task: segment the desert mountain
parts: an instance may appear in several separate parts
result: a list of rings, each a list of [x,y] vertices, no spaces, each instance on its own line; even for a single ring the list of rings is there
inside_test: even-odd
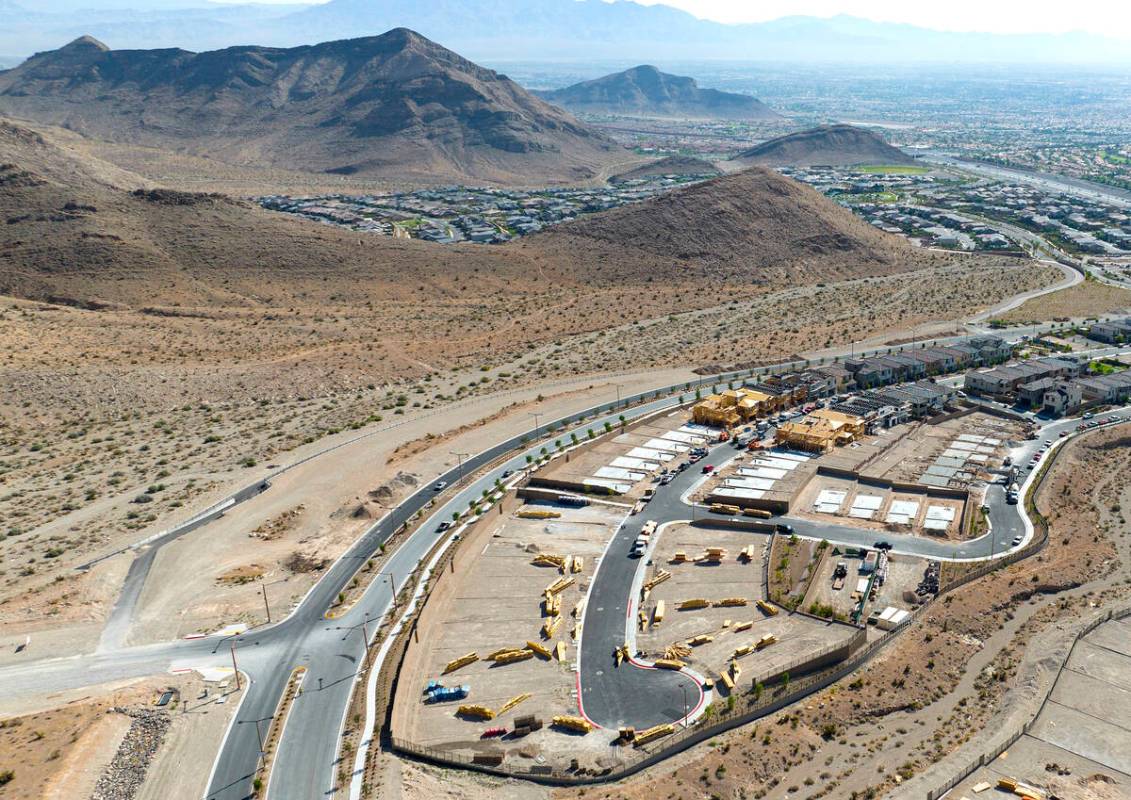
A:
[[[911,164],[914,160],[905,153],[889,144],[877,133],[850,125],[836,124],[790,134],[768,140],[734,157],[743,163],[773,166],[846,166],[864,164]]]
[[[617,283],[642,274],[660,283],[682,283],[692,291],[693,281],[783,286],[898,272],[910,268],[918,254],[902,240],[881,232],[807,186],[765,168],[757,167],[668,192],[652,200],[577,219],[520,241],[519,249],[537,250],[553,260],[573,256],[595,264],[602,282]]]
[[[650,163],[645,164],[614,176],[609,181],[613,183],[620,183],[634,179],[668,175],[689,176],[717,176],[721,171],[711,162],[700,158],[689,156],[676,155],[666,157]]]
[[[604,113],[645,116],[691,118],[715,118],[741,120],[767,120],[782,119],[779,115],[757,99],[747,95],[700,88],[693,78],[667,74],[650,65],[642,65],[624,71],[556,90],[539,92],[540,96],[573,112]]]
[[[479,66],[407,29],[394,29],[380,36],[287,49],[240,47],[198,54],[180,50],[111,50],[90,37],[81,37],[61,49],[37,54],[16,68],[0,74],[0,112],[66,127],[93,138],[176,149],[234,164],[275,167],[304,171],[429,180],[467,179],[508,182],[568,181],[589,178],[621,155],[619,147],[561,110],[538,99],[502,75]]]
[[[505,246],[442,245],[356,233],[265,211],[254,204],[223,197],[162,189],[86,155],[81,137],[0,121],[0,257],[0,295],[122,306],[270,307],[378,301],[385,309],[404,303],[418,311],[422,304],[443,317],[448,299],[455,314],[467,303],[493,303],[565,292],[582,292],[590,308],[606,307],[610,315],[645,314],[656,304],[664,310],[717,304],[714,291],[688,291],[688,281],[745,294],[770,286],[800,285],[914,269],[924,257],[897,238],[881,233],[813,190],[769,170],[757,168],[678,189],[651,200],[583,218]],[[553,320],[546,335],[565,321]]]

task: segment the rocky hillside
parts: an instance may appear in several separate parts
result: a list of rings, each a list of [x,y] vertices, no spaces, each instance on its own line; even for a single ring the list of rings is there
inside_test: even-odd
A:
[[[595,113],[655,117],[706,118],[744,120],[776,120],[782,117],[755,98],[747,95],[700,88],[693,78],[667,74],[650,65],[642,65],[624,71],[556,90],[537,92],[541,97],[576,113]]]
[[[914,162],[909,155],[891,145],[877,133],[851,125],[835,124],[790,134],[769,140],[739,154],[735,158],[742,163],[772,166],[846,166],[866,164],[909,164]]]
[[[199,54],[176,49],[115,51],[86,36],[58,50],[37,54],[15,69],[0,73],[0,112],[69,128],[96,139],[156,146],[209,157],[232,164],[266,166],[312,172],[439,181],[458,179],[520,183],[584,180],[624,157],[621,148],[559,109],[541,101],[504,76],[481,67],[403,27],[379,36],[295,48],[237,47]]]
[[[672,191],[649,201],[582,218],[520,241],[518,247],[537,251],[552,259],[566,257],[591,266],[592,273],[603,282],[616,282],[647,275],[649,281],[682,283],[690,294],[703,289],[705,280],[722,283],[784,286],[891,273],[915,268],[921,256],[901,239],[878,231],[814,190],[768,169],[758,167]]]
[[[692,176],[717,176],[721,171],[711,162],[697,157],[676,155],[666,157],[619,174],[609,179],[611,183],[620,183],[635,179],[667,175]]]

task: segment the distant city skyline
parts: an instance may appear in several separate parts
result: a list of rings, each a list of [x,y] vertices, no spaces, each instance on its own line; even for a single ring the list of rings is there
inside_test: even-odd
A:
[[[881,22],[902,23],[935,30],[966,32],[985,32],[1005,34],[1085,32],[1123,39],[1131,39],[1131,4],[1119,4],[1106,0],[1081,0],[1072,4],[1024,2],[1020,0],[1004,0],[988,3],[983,0],[952,0],[946,4],[944,13],[937,4],[908,3],[904,0],[764,0],[755,4],[745,0],[578,0],[585,2],[635,2],[641,5],[665,5],[685,11],[701,18],[730,24],[764,22],[795,15],[821,17],[847,15]],[[325,2],[329,0],[212,0],[224,3],[266,3]],[[136,5],[148,5],[148,0],[135,0]],[[50,0],[42,3],[49,7]]]

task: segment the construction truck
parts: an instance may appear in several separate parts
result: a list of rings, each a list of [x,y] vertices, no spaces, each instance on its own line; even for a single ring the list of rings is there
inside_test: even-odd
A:
[[[832,589],[836,591],[843,589],[848,572],[847,565],[845,561],[838,561],[834,570],[832,584]]]

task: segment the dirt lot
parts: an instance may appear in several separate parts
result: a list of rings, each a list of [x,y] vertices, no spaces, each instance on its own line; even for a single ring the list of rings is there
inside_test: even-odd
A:
[[[195,800],[203,794],[210,766],[236,706],[235,701],[216,704],[216,687],[210,684],[209,697],[201,697],[206,685],[196,674],[159,677],[105,693],[93,688],[88,696],[47,711],[0,720],[0,775],[10,769],[14,775],[3,788],[3,798],[35,800],[71,800],[90,796],[100,779],[122,788],[133,781],[139,786],[137,800]],[[170,703],[161,710],[154,704],[166,689],[176,692]],[[186,771],[185,764],[197,765]],[[128,767],[131,762],[141,769]]]
[[[787,665],[851,637],[849,628],[823,624],[804,616],[784,613],[769,617],[756,608],[755,601],[761,598],[762,554],[768,537],[748,532],[707,529],[678,524],[667,526],[660,532],[653,558],[656,567],[671,571],[672,577],[655,587],[644,606],[651,621],[657,602],[664,601],[665,619],[637,635],[637,645],[649,658],[662,657],[668,644],[686,643],[697,635],[710,635],[714,640],[692,648],[689,656],[682,659],[700,674],[717,678],[728,666],[737,648],[752,644],[771,633],[778,641],[766,649],[739,657],[741,684],[748,685],[777,676]],[[749,601],[746,606],[678,610],[682,601],[695,598],[713,601],[741,597]],[[672,563],[675,552],[684,552],[690,559],[702,554],[707,547],[722,547],[728,554],[720,562]],[[743,547],[754,544],[754,559],[741,563],[736,557]],[[752,627],[742,631],[734,630],[736,623],[753,622]]]
[[[1120,312],[1131,309],[1131,291],[1092,280],[1088,280],[1071,287],[1032,299],[1002,316],[1002,320],[1011,323],[1022,323],[1063,318],[1081,318]]]
[[[514,757],[544,759],[567,766],[571,752],[581,746],[602,752],[609,742],[596,735],[575,737],[547,727],[553,715],[577,715],[576,678],[573,668],[577,653],[571,632],[578,619],[572,613],[583,597],[606,544],[629,509],[619,506],[594,504],[580,509],[553,506],[561,518],[545,520],[517,518],[512,512],[481,528],[464,544],[455,575],[447,574],[433,591],[419,626],[419,644],[411,646],[401,669],[394,713],[394,735],[420,744],[468,753],[498,749],[501,742]],[[561,621],[550,638],[540,632],[545,621],[542,590],[564,576],[555,568],[531,564],[539,552],[583,557],[583,570],[568,574],[575,582],[561,593]],[[540,642],[552,651],[558,641],[565,644],[565,660],[538,657],[510,664],[492,664],[486,655],[501,649],[523,648],[526,641]],[[512,727],[515,716],[536,714],[547,726],[520,740],[479,739],[484,730],[500,725]],[[533,696],[489,722],[457,718],[455,708],[463,702],[498,709],[507,701],[526,692]],[[465,701],[427,704],[421,701],[425,684],[435,678],[446,686],[468,685],[471,693]],[[442,674],[447,663],[473,650],[481,659],[446,676]],[[524,506],[546,510],[552,506]]]

